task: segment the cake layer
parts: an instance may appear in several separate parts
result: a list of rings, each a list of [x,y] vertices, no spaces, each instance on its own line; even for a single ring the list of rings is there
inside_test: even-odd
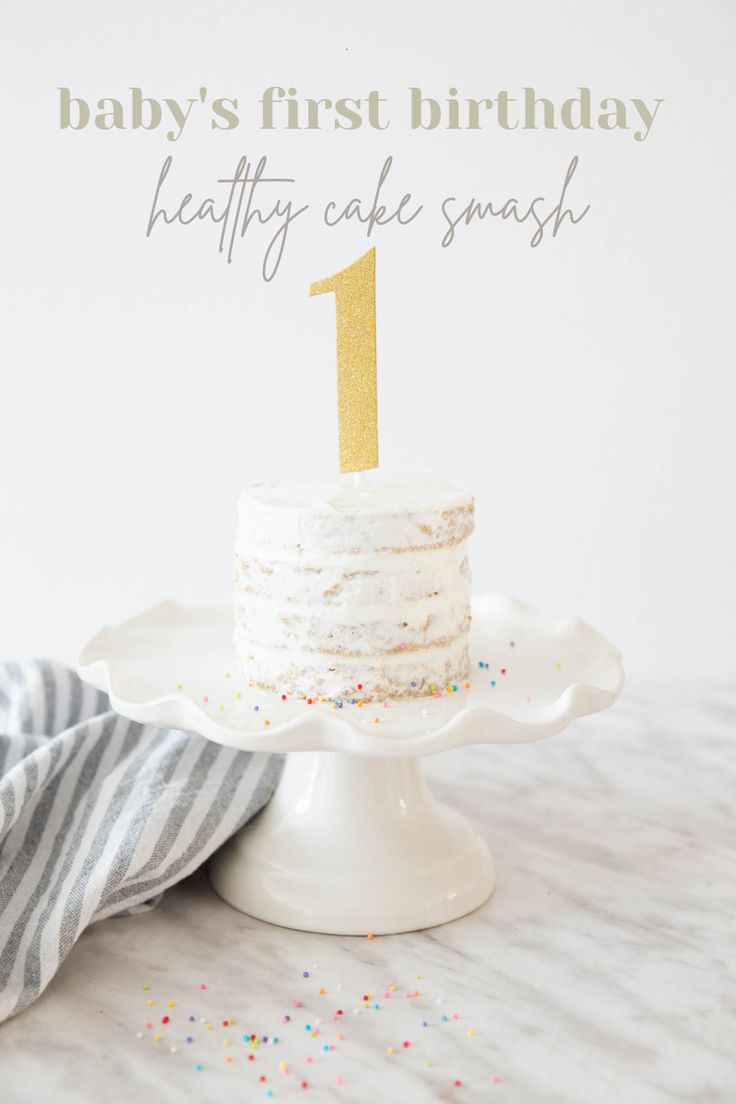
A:
[[[244,673],[255,685],[281,693],[368,700],[424,694],[467,676],[470,579],[466,543],[473,526],[473,500],[465,489],[447,480],[423,474],[410,476],[365,472],[357,483],[349,475],[314,482],[250,484],[239,498],[236,550],[235,644]]]
[[[453,591],[467,595],[470,577],[466,545],[462,543],[437,551],[431,558],[422,553],[399,552],[364,556],[356,554],[325,557],[320,564],[305,562],[304,556],[298,564],[291,560],[236,558],[235,573],[236,593],[271,599],[282,593],[293,604],[315,603],[318,598],[323,609],[348,607],[353,603],[363,605],[403,603],[431,597],[443,592],[452,598]]]
[[[278,549],[280,559],[317,556],[318,566],[332,553],[368,554],[377,552],[423,550],[458,543],[469,536],[473,528],[473,501],[467,491],[451,481],[425,474],[396,476],[377,471],[362,473],[358,482],[347,476],[304,482],[256,482],[244,488],[239,500],[238,523],[238,545],[247,547],[250,556],[268,559],[270,550]]]
[[[270,601],[256,598],[240,599],[236,602],[236,624],[241,624],[262,647],[298,647],[310,652],[321,652],[331,655],[381,655],[452,642],[464,631],[468,617],[467,597],[463,595],[454,603],[438,602],[436,597],[398,606],[388,611],[385,606],[360,606],[346,611],[336,610],[330,618],[323,608],[291,607],[287,609]]]
[[[413,652],[401,652],[390,656],[356,657],[338,657],[291,649],[255,648],[249,635],[238,625],[235,632],[235,645],[246,675],[251,683],[260,689],[277,693],[296,694],[341,702],[359,700],[368,702],[426,696],[451,684],[457,684],[469,676],[467,630],[450,645],[425,650],[420,658]]]

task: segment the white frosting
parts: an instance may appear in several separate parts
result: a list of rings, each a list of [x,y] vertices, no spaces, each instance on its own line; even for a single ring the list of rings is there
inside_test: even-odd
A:
[[[362,473],[358,483],[350,476],[286,483],[254,483],[244,489],[239,500],[236,548],[236,646],[245,674],[257,685],[287,693],[316,694],[340,698],[354,694],[365,698],[427,693],[431,687],[466,676],[470,581],[466,544],[473,525],[473,497],[460,485],[425,473],[408,475],[379,472]]]

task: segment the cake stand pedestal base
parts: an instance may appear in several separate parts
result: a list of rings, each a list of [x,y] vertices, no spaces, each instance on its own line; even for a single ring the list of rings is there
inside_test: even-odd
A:
[[[217,893],[232,906],[259,919],[289,928],[338,935],[390,934],[422,929],[454,920],[476,909],[492,894],[495,869],[488,848],[464,818],[436,802],[425,784],[418,759],[368,758],[340,752],[290,752],[278,788],[267,806],[252,823],[235,835],[211,860],[208,877]]]

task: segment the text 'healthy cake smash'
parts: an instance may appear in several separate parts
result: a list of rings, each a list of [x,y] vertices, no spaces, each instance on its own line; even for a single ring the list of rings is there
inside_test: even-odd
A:
[[[239,499],[236,550],[235,645],[242,672],[255,687],[283,695],[335,701],[371,701],[428,695],[469,676],[468,639],[470,624],[470,574],[466,544],[475,524],[473,496],[462,486],[432,474],[400,474],[375,470],[311,481],[255,482],[245,487]]]

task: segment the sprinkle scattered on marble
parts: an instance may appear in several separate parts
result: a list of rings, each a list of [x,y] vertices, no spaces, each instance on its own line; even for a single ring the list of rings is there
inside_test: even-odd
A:
[[[166,1055],[176,1056],[179,1052],[178,1042],[182,1040],[193,1049],[195,1057],[202,1047],[216,1045],[229,1051],[218,1060],[229,1066],[236,1066],[256,1062],[258,1048],[264,1045],[279,1043],[279,1036],[248,1030],[242,1036],[242,1041],[251,1051],[244,1055],[238,1047],[236,1053],[231,1049],[233,1040],[226,1032],[238,1022],[232,1014],[213,1016],[211,1023],[207,1017],[190,1014],[185,1017],[187,1022],[204,1026],[204,1033],[183,1036],[176,1031],[175,1013],[163,1015],[160,1021],[161,1025],[151,1037],[153,1043],[164,1044],[157,1052],[167,1060]],[[319,1035],[323,1027],[328,1037],[324,1040],[320,1039],[320,1056],[308,1055],[303,1058],[304,1065],[314,1069],[317,1073],[314,1084],[304,1078],[304,1068],[300,1071],[297,1063],[283,1057],[264,1073],[257,1071],[258,1083],[263,1087],[269,1079],[270,1071],[277,1069],[287,1079],[285,1084],[305,1090],[312,1088],[318,1099],[325,1084],[324,1077],[331,1079],[331,1083],[338,1086],[345,1085],[345,1078],[321,1065],[321,1056],[329,1063],[329,1056],[338,1049],[337,1045],[345,1042],[344,1032],[338,1032],[330,1038],[330,1023],[340,1023],[344,1015],[344,1008],[330,1008],[329,1003],[324,1024],[320,1017],[307,1014],[302,1025],[305,1031],[312,1039]],[[411,1037],[385,1047],[385,1053],[389,1057],[402,1053],[407,1056],[396,1061],[413,1063],[421,1060],[423,1068],[441,1071],[442,1063],[437,1063],[436,1056],[428,1057],[416,1053]],[[420,990],[407,988],[399,991],[399,987],[394,981],[386,985],[385,980],[377,995],[382,995],[386,1010],[390,1013],[390,1005],[396,1006],[396,1001],[391,999],[394,994],[402,996],[411,1003],[421,997]],[[365,1015],[367,1011],[385,1013],[384,1006],[367,989],[361,996],[362,1007],[353,1008],[354,1015]],[[456,1070],[446,1070],[444,1075],[455,1088],[461,1088],[464,1083],[460,1076],[456,1076],[458,1061],[458,1036],[452,1035],[455,1046],[452,1056],[452,1063]],[[341,982],[332,985],[328,982],[310,990],[312,1005],[317,998],[325,998],[330,1002],[330,991],[346,988]],[[451,1015],[443,1014],[438,1018],[441,1025],[462,1019],[458,1011]],[[301,978],[308,981],[320,967],[315,964],[310,970],[301,970]],[[202,1059],[194,1063],[194,1071],[201,1072],[205,1070],[206,1055],[202,1053]],[[423,1029],[431,1028],[430,1020],[437,1026],[437,1021],[430,1017],[413,1023],[420,1022]],[[292,1014],[284,1013],[279,1017],[282,1024],[289,1025],[293,1020]],[[499,1075],[487,1073],[486,1077],[495,1085],[500,1083]],[[469,1039],[476,1037],[476,1029],[469,1026],[464,1034]],[[298,998],[291,1001],[295,1009],[305,1008],[304,1002]],[[171,998],[164,1001],[168,1009],[174,1009],[177,1002]],[[138,1031],[135,1036],[140,1040],[146,1039],[145,1031]],[[208,1037],[207,1033],[213,1031],[213,1026],[219,1028],[218,1035]],[[146,1007],[154,1004],[154,998],[148,996],[145,1000]],[[142,988],[145,993],[151,989],[150,983],[144,983]],[[207,984],[203,982],[198,985],[201,991],[207,990]],[[416,1015],[417,1006],[413,1004],[409,1015]],[[149,1021],[145,1026],[149,1031],[153,1031],[154,1025]],[[430,1032],[421,1038],[427,1042],[433,1036]],[[443,997],[435,997],[434,1004],[443,1003]],[[263,1051],[258,1057],[268,1060],[268,1054]],[[373,933],[368,932],[365,938],[374,939]],[[416,973],[416,981],[422,980],[422,974]],[[270,1089],[266,1092],[272,1096],[277,1095]],[[174,1038],[170,1034],[170,1029],[174,1030]],[[404,1007],[403,1000],[397,1007]]]

